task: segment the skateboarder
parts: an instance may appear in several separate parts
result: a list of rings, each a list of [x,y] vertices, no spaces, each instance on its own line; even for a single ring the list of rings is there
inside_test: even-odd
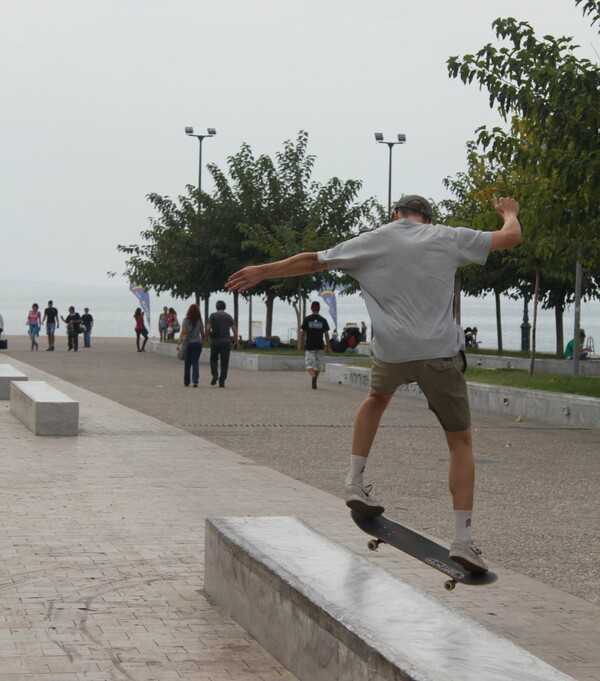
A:
[[[384,513],[384,506],[370,495],[371,487],[364,482],[364,469],[383,413],[400,385],[417,382],[443,429],[450,454],[449,486],[453,501],[455,529],[449,557],[471,571],[487,569],[478,549],[472,544],[471,529],[474,489],[474,468],[469,404],[460,350],[464,340],[462,329],[454,323],[452,314],[455,272],[459,267],[472,263],[484,264],[490,251],[511,248],[520,243],[519,204],[511,198],[494,199],[494,208],[503,219],[502,229],[490,232],[432,224],[432,206],[418,194],[401,197],[394,207],[392,222],[323,251],[301,253],[284,260],[242,269],[229,278],[227,288],[232,291],[245,291],[265,279],[303,275],[329,268],[345,271],[359,282],[374,330],[371,391],[358,410],[355,419],[350,468],[346,481],[346,504],[363,516],[372,517]]]

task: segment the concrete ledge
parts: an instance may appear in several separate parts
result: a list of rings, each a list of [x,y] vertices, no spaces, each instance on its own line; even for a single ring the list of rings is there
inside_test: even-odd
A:
[[[27,381],[28,377],[23,373],[19,371],[10,365],[1,363],[0,366],[0,400],[6,400],[10,398],[10,387],[12,381]]]
[[[68,397],[44,381],[30,381],[26,382],[12,382],[10,396],[10,411],[36,435],[55,436],[76,436],[78,432],[79,403]]]
[[[282,517],[246,518],[210,518],[206,520],[205,547],[205,590],[287,668],[302,681],[568,681],[568,677],[532,655],[410,586],[376,564],[331,541],[297,518]]]
[[[553,393],[475,383],[468,383],[469,400],[473,410],[489,411],[508,414],[523,419],[533,419],[554,425],[596,429],[600,428],[600,399],[560,393]],[[326,381],[368,389],[370,385],[370,369],[329,363],[326,368]],[[398,388],[397,394],[424,399],[423,394],[415,383]]]

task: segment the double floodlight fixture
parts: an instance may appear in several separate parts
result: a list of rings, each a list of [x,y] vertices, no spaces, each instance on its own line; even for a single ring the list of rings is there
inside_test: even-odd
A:
[[[376,131],[375,136],[376,141],[380,143],[384,143],[390,145],[401,143],[405,143],[406,141],[406,135],[404,134],[398,134],[397,137],[398,142],[387,142],[385,141],[382,133],[381,132],[377,132]]]
[[[207,134],[205,135],[194,135],[194,131],[193,127],[189,126],[185,126],[185,132],[187,135],[199,137],[211,137],[215,135],[216,135],[216,129],[211,127],[207,128]]]
[[[207,128],[207,134],[194,134],[194,129],[190,126],[185,126],[185,132],[188,136],[197,138],[199,143],[199,153],[198,176],[198,189],[201,190],[202,184],[202,143],[205,138],[210,138],[216,135],[216,129],[211,127]]]
[[[391,215],[391,203],[392,181],[392,152],[395,145],[406,143],[406,134],[397,134],[397,141],[388,141],[384,140],[383,132],[374,132],[376,143],[388,144],[389,152],[388,186],[388,215]]]

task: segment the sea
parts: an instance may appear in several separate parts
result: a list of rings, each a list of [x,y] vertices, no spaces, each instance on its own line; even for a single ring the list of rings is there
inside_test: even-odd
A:
[[[102,284],[0,280],[0,313],[4,319],[4,335],[27,335],[26,318],[33,303],[38,303],[42,312],[51,299],[61,315],[66,316],[71,305],[81,314],[87,306],[94,318],[93,335],[101,337],[134,337],[134,312],[139,303],[127,284],[113,281]],[[493,295],[476,298],[463,296],[461,302],[461,321],[463,327],[478,327],[478,338],[483,348],[497,349],[497,338],[495,301]],[[524,316],[524,302],[503,296],[501,300],[503,344],[504,350],[521,348],[521,326]],[[248,301],[240,297],[239,316],[239,333],[247,339],[253,326],[255,336],[265,334],[266,306],[259,296],[253,296],[251,309]],[[363,299],[359,294],[346,295],[336,294],[338,332],[347,324],[359,324],[364,320],[370,332],[370,322]],[[147,324],[152,336],[158,336],[158,317],[163,306],[173,307],[182,318],[193,299],[183,300],[150,291],[150,319]],[[539,309],[537,322],[536,345],[538,352],[556,352],[555,311]],[[291,305],[277,300],[274,307],[273,332],[285,342],[296,337],[296,313]],[[589,336],[600,339],[600,301],[583,302],[581,306],[581,325]],[[569,306],[563,317],[565,343],[573,337],[574,319],[574,306]],[[228,311],[233,314],[233,295],[226,293],[211,295],[209,309],[214,312],[216,300],[225,300]],[[310,298],[321,300],[321,312],[335,328],[327,306],[316,294]],[[529,324],[533,324],[533,310],[531,302],[528,307]],[[61,324],[58,334],[66,334],[65,326]],[[200,305],[204,315],[204,303]]]

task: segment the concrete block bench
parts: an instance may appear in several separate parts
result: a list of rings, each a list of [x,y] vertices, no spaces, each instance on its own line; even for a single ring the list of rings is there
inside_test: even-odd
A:
[[[10,399],[10,387],[12,381],[27,381],[28,377],[27,376],[10,365],[1,363],[0,366],[0,399],[5,400]]]
[[[574,681],[550,665],[407,584],[380,566],[328,539],[297,518],[282,517],[207,518],[205,540],[205,590],[294,675],[302,681]]]
[[[36,435],[69,436],[74,436],[78,434],[79,403],[65,395],[44,381],[29,381],[25,382],[12,382],[10,396],[10,411]]]

